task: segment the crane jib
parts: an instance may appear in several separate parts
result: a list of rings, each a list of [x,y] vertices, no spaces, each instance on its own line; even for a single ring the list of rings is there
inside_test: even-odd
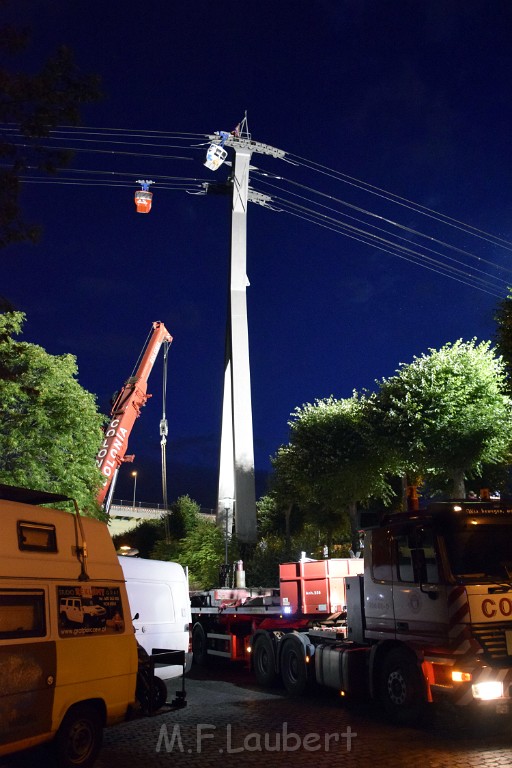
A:
[[[120,419],[114,418],[111,422],[105,434],[105,439],[97,456],[96,463],[99,468],[106,479],[110,478],[117,465],[120,463],[128,434],[128,429],[119,426]]]

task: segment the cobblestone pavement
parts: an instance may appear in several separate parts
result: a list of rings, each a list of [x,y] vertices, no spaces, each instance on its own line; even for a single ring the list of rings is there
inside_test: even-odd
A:
[[[508,726],[493,734],[487,726],[477,729],[454,724],[453,719],[438,714],[429,725],[418,729],[392,727],[366,705],[355,708],[346,708],[333,692],[317,691],[306,697],[290,698],[280,689],[268,691],[257,688],[248,670],[221,663],[205,672],[195,670],[187,681],[187,707],[181,710],[123,724],[105,731],[104,744],[95,768],[109,768],[124,764],[134,768],[195,768],[228,768],[237,766],[288,766],[292,761],[295,768],[327,761],[336,767],[409,768],[509,768],[512,762],[512,731]],[[0,760],[1,768],[26,768],[46,764],[43,749]],[[173,697],[176,684],[168,680],[169,699]]]

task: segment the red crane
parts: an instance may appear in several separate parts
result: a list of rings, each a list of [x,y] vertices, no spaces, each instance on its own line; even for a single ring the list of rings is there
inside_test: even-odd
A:
[[[123,461],[128,460],[126,453],[129,437],[135,421],[140,415],[141,409],[151,395],[147,393],[147,382],[162,343],[168,344],[172,343],[172,338],[162,322],[154,322],[136,372],[129,378],[115,398],[111,411],[111,420],[105,432],[105,437],[96,458],[96,463],[104,478],[102,486],[97,496],[98,503],[103,504],[117,474],[119,467]]]

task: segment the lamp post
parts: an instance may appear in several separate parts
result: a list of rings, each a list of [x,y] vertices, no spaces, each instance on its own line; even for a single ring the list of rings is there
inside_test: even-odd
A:
[[[133,492],[133,498],[132,511],[134,515],[135,513],[135,509],[136,493],[137,475],[137,471],[132,471],[131,475],[134,479]]]

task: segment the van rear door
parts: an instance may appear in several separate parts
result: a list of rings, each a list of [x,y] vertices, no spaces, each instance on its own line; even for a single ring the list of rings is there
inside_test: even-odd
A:
[[[4,744],[28,740],[50,732],[56,679],[56,646],[54,641],[44,640],[47,635],[47,595],[44,589],[20,589],[3,587],[0,591],[0,679],[2,683],[0,691],[0,747]]]

